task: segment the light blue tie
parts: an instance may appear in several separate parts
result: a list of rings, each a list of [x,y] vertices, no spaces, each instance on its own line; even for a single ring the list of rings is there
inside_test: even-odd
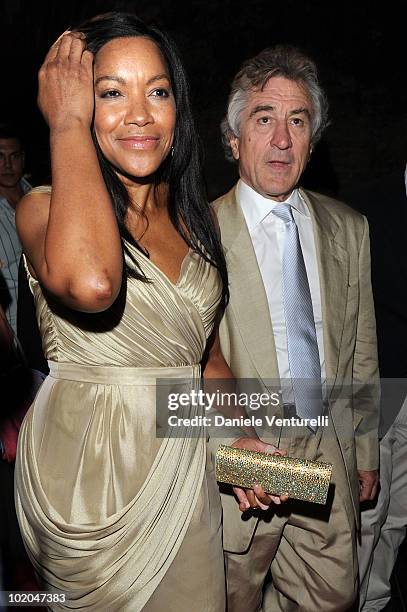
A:
[[[323,413],[320,360],[310,290],[297,227],[293,217],[290,204],[278,204],[272,212],[284,222],[286,231],[283,255],[282,274],[283,295],[289,363],[297,415],[302,418],[314,419]],[[316,427],[308,425],[311,430],[316,431]]]

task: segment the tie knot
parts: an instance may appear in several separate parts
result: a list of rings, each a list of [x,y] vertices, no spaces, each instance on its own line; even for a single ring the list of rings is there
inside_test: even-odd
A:
[[[294,222],[291,207],[289,204],[281,203],[283,204],[279,204],[272,209],[273,214],[275,215],[282,220],[286,224]]]

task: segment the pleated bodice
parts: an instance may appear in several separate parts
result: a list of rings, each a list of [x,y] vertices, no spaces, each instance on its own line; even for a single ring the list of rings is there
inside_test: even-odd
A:
[[[97,315],[77,312],[63,307],[54,301],[45,299],[38,282],[31,277],[30,286],[34,296],[45,356],[48,360],[89,365],[109,365],[133,367],[157,367],[182,366],[199,363],[213,325],[214,316],[219,302],[221,287],[217,270],[196,253],[190,250],[183,261],[177,283],[173,284],[157,266],[135,248],[129,245],[146,275],[152,282],[146,283],[130,278],[116,302],[110,309]]]

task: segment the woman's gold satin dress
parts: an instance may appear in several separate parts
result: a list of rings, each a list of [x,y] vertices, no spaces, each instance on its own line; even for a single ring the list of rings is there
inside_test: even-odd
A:
[[[223,612],[225,607],[220,501],[212,465],[206,457],[206,436],[156,438],[156,379],[164,378],[173,380],[175,390],[184,390],[186,378],[190,386],[199,383],[201,358],[213,324],[221,292],[217,270],[190,250],[182,265],[178,281],[175,285],[151,261],[133,249],[151,283],[128,279],[124,294],[110,310],[97,314],[85,314],[66,309],[45,298],[37,281],[30,277],[46,357],[50,363],[50,371],[25,419],[20,435],[16,471],[16,506],[21,529],[28,552],[46,591],[67,593],[67,602],[49,605],[54,610],[177,612]]]

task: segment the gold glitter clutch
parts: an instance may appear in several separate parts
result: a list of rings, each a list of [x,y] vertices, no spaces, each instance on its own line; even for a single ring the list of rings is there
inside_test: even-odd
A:
[[[256,484],[260,484],[267,493],[278,495],[286,494],[291,498],[325,505],[332,472],[332,464],[309,460],[258,452],[221,445],[216,454],[216,477],[218,481],[246,488],[252,488]]]

